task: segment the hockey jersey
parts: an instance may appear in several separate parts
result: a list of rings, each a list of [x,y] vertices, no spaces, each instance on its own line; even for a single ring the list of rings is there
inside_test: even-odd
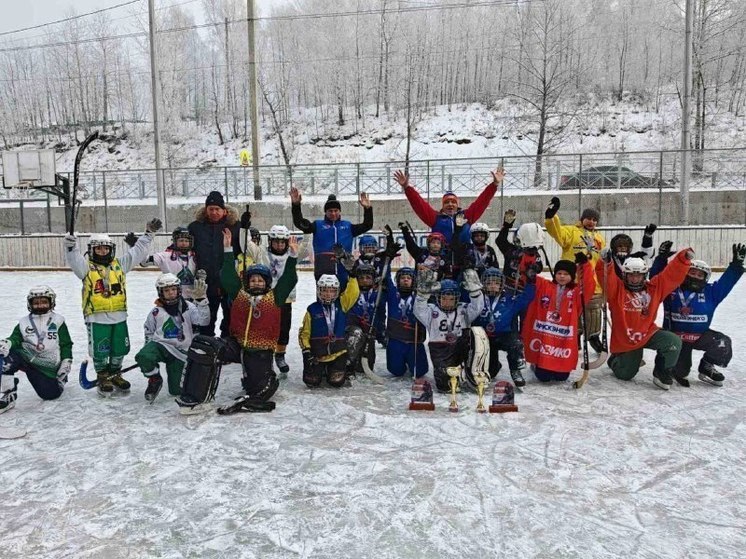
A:
[[[152,341],[160,344],[173,356],[182,361],[186,361],[186,354],[194,336],[194,326],[207,326],[210,321],[210,311],[207,298],[195,303],[193,303],[182,299],[179,303],[179,310],[173,314],[169,313],[158,300],[146,319],[144,325],[144,334],[146,343]]]
[[[389,274],[387,277],[387,302],[386,300],[388,318],[387,321],[387,334],[390,339],[397,340],[406,343],[415,343],[415,334],[416,332],[416,343],[424,343],[425,339],[425,326],[417,320],[414,314],[414,302],[416,297],[414,293],[407,296],[401,296]]]
[[[375,316],[375,327],[377,332],[382,332],[385,328],[385,315],[380,308],[376,312],[376,301],[378,294],[377,289],[371,289],[365,290],[361,290],[355,303],[347,314],[347,324],[361,327],[364,332],[368,332]],[[384,307],[384,302],[382,297],[379,307]]]
[[[196,264],[193,250],[186,254],[169,248],[164,251],[156,253],[152,255],[153,263],[164,273],[172,273],[181,281],[182,296],[186,299],[192,300],[192,292],[195,280]]]
[[[473,320],[473,325],[483,327],[488,337],[493,338],[499,334],[511,331],[514,317],[526,309],[534,298],[536,288],[535,284],[527,284],[522,292],[516,293],[509,291],[504,291],[496,296],[485,295],[483,306],[478,316]]]
[[[30,314],[21,318],[9,338],[11,345],[11,350],[18,351],[24,360],[33,366],[46,376],[56,378],[57,371],[62,360],[72,359],[72,343],[64,317],[51,311],[42,315]]]

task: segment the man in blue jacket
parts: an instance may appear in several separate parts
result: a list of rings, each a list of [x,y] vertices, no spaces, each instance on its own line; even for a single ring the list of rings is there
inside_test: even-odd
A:
[[[717,386],[722,386],[725,376],[714,367],[727,367],[732,357],[732,348],[731,337],[710,328],[716,308],[727,296],[743,274],[746,255],[746,244],[733,244],[733,259],[719,280],[708,284],[712,272],[708,264],[700,260],[692,260],[690,269],[683,283],[664,300],[664,317],[663,328],[676,334],[682,339],[682,346],[674,373],[674,379],[682,386],[690,386],[687,377],[692,367],[692,351],[696,349],[705,352],[698,366],[699,380]],[[666,266],[668,258],[672,253],[670,240],[662,243],[650,273],[652,278]]]
[[[330,195],[324,206],[324,218],[311,221],[303,217],[301,208],[302,194],[294,185],[290,190],[291,207],[294,226],[306,234],[313,234],[314,272],[317,281],[324,274],[336,275],[340,283],[340,291],[344,291],[347,281],[348,274],[345,268],[337,263],[334,252],[334,246],[338,244],[342,246],[346,252],[351,253],[353,249],[353,241],[354,237],[364,234],[373,227],[373,212],[371,203],[366,193],[360,193],[359,203],[363,208],[363,223],[353,224],[341,218],[341,205],[334,195]]]

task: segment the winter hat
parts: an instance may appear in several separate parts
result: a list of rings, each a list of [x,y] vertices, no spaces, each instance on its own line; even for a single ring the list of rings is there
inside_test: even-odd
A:
[[[219,191],[213,191],[208,194],[205,202],[205,206],[217,206],[224,209],[225,208],[225,204],[223,196]]]
[[[585,219],[595,219],[597,222],[600,221],[600,214],[598,210],[591,208],[587,208],[583,210],[580,218],[581,222]]]
[[[556,262],[554,269],[554,274],[560,271],[564,271],[568,273],[571,277],[573,282],[575,281],[577,267],[575,263],[571,261],[567,260],[560,260]]]
[[[446,199],[451,198],[455,199],[457,205],[459,201],[457,196],[454,192],[450,191],[448,191],[444,193],[442,198],[442,202],[446,202]]]
[[[339,201],[337,200],[335,195],[329,195],[327,201],[324,206],[324,212],[330,209],[336,209],[341,211],[341,206]]]

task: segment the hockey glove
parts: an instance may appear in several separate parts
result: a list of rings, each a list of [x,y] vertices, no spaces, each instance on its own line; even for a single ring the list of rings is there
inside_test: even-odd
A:
[[[652,236],[653,234],[657,229],[657,225],[652,223],[645,227],[644,231],[644,235],[647,236]]]
[[[652,248],[653,244],[652,236],[658,226],[652,223],[645,228],[641,244],[641,248]]]
[[[341,244],[337,243],[338,244],[333,245],[333,251],[337,262],[343,266],[350,274],[355,266],[356,262],[350,253],[347,252]]]
[[[139,237],[133,232],[129,232],[124,238],[124,242],[130,247],[134,247],[137,242]]]
[[[193,299],[198,300],[204,299],[206,295],[207,289],[207,285],[205,279],[196,278],[194,282],[192,293]]]
[[[504,216],[504,224],[510,225],[511,227],[514,222],[516,218],[516,211],[513,209],[509,209],[505,211]]]
[[[64,359],[61,363],[58,369],[57,374],[57,380],[60,385],[67,383],[72,364],[72,359]]]
[[[585,253],[581,252],[576,252],[575,255],[574,260],[577,265],[580,266],[588,262],[588,257]]]
[[[158,231],[162,228],[162,221],[158,218],[152,218],[146,225],[146,233],[154,233]]]
[[[477,272],[473,269],[467,269],[463,271],[463,277],[462,286],[469,294],[472,297],[476,296],[481,290],[483,286],[479,279]]]
[[[692,250],[687,250],[684,255],[686,260],[689,261],[693,260],[695,256],[695,252]]]
[[[662,242],[660,246],[659,245],[658,256],[667,259],[676,253],[672,249],[672,241],[669,240]]]
[[[12,346],[12,342],[11,341],[7,339],[2,339],[4,340],[0,340],[0,356],[3,357],[7,357],[9,354],[10,350]]]
[[[422,268],[418,270],[417,277],[417,294],[426,298],[437,290],[438,285],[436,272],[427,268]]]
[[[242,213],[240,220],[240,227],[243,229],[249,229],[251,226],[252,214],[248,209]]]
[[[746,259],[746,245],[739,243],[733,244],[732,248],[733,254],[733,258],[732,263],[736,264],[742,267],[744,266],[744,262]]]
[[[304,370],[311,370],[314,366],[318,364],[318,360],[312,353],[309,348],[302,351]]]
[[[77,239],[74,235],[68,234],[64,236],[63,245],[67,252],[71,252],[76,248],[77,244]]]
[[[611,251],[609,247],[604,247],[600,252],[600,258],[606,263],[610,263],[612,259],[612,255]]]
[[[560,208],[561,203],[559,197],[553,197],[551,200],[549,205],[545,211],[545,219],[552,219],[556,214]]]
[[[206,280],[207,274],[205,270],[203,269],[198,269],[195,274],[195,279],[202,280]]]
[[[542,266],[537,263],[529,265],[526,271],[526,279],[527,283],[532,284],[536,282],[536,276],[542,272]]]
[[[387,238],[387,242],[386,247],[384,253],[387,258],[393,259],[397,257],[402,249],[402,245],[394,241],[392,236],[391,239]]]

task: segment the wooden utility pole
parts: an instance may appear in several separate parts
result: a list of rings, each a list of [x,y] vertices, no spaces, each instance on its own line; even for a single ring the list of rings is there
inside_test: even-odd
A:
[[[685,32],[684,69],[682,93],[683,97],[682,102],[681,153],[681,220],[683,224],[689,224],[690,220],[689,187],[690,171],[691,167],[690,152],[690,104],[692,80],[692,44],[694,0],[686,0]]]
[[[256,23],[255,10],[255,4],[254,0],[247,0],[248,53],[248,76],[249,88],[251,132],[252,160],[254,187],[254,196],[255,200],[262,200],[262,191],[259,170],[260,157],[259,134],[258,99],[257,74],[255,55],[256,51],[255,28]]]
[[[149,14],[150,65],[151,73],[152,107],[154,130],[154,142],[156,177],[156,182],[158,203],[161,219],[165,228],[167,223],[166,214],[166,205],[165,188],[161,166],[160,147],[160,134],[158,114],[158,110],[160,103],[160,83],[157,65],[156,24],[154,0],[148,0]]]

